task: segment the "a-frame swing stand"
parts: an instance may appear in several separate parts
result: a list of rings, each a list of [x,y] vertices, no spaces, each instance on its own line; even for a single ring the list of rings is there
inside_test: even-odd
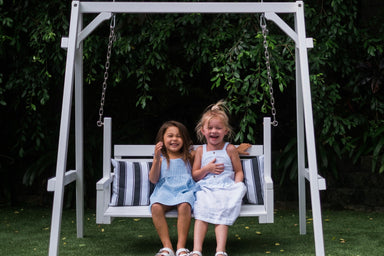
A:
[[[312,39],[306,37],[304,10],[304,5],[302,1],[292,2],[275,2],[271,3],[239,2],[234,3],[228,2],[88,2],[72,1],[72,6],[69,31],[69,36],[62,39],[62,47],[67,49],[66,67],[58,148],[56,172],[56,177],[49,180],[48,190],[54,192],[49,251],[49,256],[58,255],[64,192],[64,186],[76,180],[77,237],[83,237],[84,200],[83,193],[83,106],[83,41],[98,25],[112,17],[113,13],[249,13],[264,13],[266,19],[275,22],[295,43],[297,108],[298,181],[299,189],[299,206],[300,234],[306,234],[306,217],[305,180],[309,180],[313,222],[315,247],[316,255],[320,256],[325,255],[323,236],[320,196],[319,190],[325,189],[325,180],[318,175],[315,143],[307,49],[313,47]],[[66,171],[70,124],[73,95],[75,99],[75,128],[76,170]],[[294,30],[277,15],[280,13],[290,13],[294,15]],[[83,28],[83,14],[98,14],[87,26]],[[306,167],[306,158],[308,167]]]

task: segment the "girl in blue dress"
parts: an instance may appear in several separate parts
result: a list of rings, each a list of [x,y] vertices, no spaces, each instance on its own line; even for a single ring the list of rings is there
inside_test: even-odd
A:
[[[194,247],[191,256],[201,256],[203,243],[208,227],[209,223],[214,224],[217,244],[215,256],[227,256],[226,249],[226,245],[228,230],[228,226],[233,224],[239,215],[243,196],[246,194],[246,188],[243,182],[244,176],[238,152],[235,146],[223,140],[232,134],[232,130],[230,126],[224,102],[220,101],[214,105],[209,107],[204,113],[196,128],[198,138],[207,143],[196,149],[195,157],[192,172],[193,177],[197,182],[198,188],[194,209],[195,224],[194,231]]]
[[[151,183],[156,184],[154,191],[150,198],[150,206],[153,222],[162,243],[163,247],[155,256],[175,256],[172,244],[170,239],[168,225],[165,217],[165,213],[175,208],[178,212],[177,228],[178,236],[176,256],[188,255],[189,251],[185,248],[191,221],[191,214],[195,198],[195,182],[192,178],[191,173],[191,165],[192,161],[191,149],[192,143],[188,131],[184,125],[175,121],[168,121],[163,124],[159,130],[157,135],[153,161],[149,176]]]

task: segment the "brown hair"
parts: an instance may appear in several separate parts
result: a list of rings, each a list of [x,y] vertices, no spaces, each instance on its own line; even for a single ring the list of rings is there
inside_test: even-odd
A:
[[[220,118],[223,122],[228,131],[228,133],[226,136],[228,140],[232,138],[233,136],[233,130],[229,123],[229,119],[228,115],[229,111],[226,105],[226,101],[221,100],[216,103],[217,104],[212,104],[207,107],[204,111],[200,120],[197,125],[195,129],[197,136],[198,140],[203,143],[207,142],[201,130],[205,123],[209,122],[211,119],[216,118]]]
[[[192,141],[190,137],[189,133],[187,129],[182,123],[175,121],[170,120],[164,123],[160,128],[157,134],[156,139],[156,143],[159,142],[163,142],[164,144],[164,135],[166,131],[169,127],[174,127],[178,128],[179,131],[183,142],[183,147],[181,148],[182,158],[185,162],[189,161],[190,164],[191,162],[191,155],[190,150],[192,146]],[[167,160],[168,166],[170,161],[169,156],[165,147],[163,147],[161,151],[163,155]]]

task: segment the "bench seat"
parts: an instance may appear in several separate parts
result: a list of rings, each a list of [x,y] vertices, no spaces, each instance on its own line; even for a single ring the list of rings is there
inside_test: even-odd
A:
[[[107,209],[104,213],[105,216],[114,217],[121,217],[142,218],[151,218],[151,214],[148,206],[120,206],[116,207],[112,206],[107,208]],[[242,205],[240,215],[240,217],[254,217],[256,212],[260,216],[267,215],[266,209],[265,209],[264,205]],[[177,217],[177,213],[176,209],[166,213],[166,217],[171,217],[169,218]]]

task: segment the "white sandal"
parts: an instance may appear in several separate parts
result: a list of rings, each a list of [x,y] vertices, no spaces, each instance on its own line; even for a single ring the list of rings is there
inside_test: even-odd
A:
[[[218,255],[227,256],[229,255],[225,252],[216,252],[215,256],[220,256]]]
[[[199,255],[197,256],[202,256],[202,253],[199,251],[194,251],[190,252],[189,256],[193,256],[195,254]]]
[[[185,248],[181,248],[176,251],[176,256],[182,256],[183,255],[188,256],[189,254],[189,250]],[[185,254],[180,254],[183,252],[185,252]]]
[[[168,248],[164,247],[166,248],[161,248],[157,254],[154,256],[175,256],[175,255],[172,249]]]

